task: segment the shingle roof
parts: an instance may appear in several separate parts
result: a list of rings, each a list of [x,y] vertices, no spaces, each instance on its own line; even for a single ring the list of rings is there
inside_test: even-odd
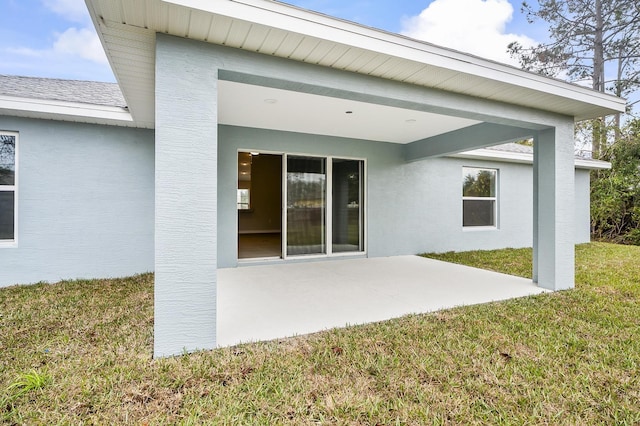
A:
[[[533,147],[511,142],[513,143],[508,143],[487,147],[486,149],[498,151],[529,154],[533,155]]]
[[[0,75],[0,95],[36,99],[72,102],[106,106],[123,107],[127,106],[119,86],[115,83],[71,80],[31,77]]]

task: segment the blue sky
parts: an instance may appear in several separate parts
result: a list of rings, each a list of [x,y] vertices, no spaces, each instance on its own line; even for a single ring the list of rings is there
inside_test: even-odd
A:
[[[529,24],[520,12],[520,2],[513,0],[287,0],[292,4],[370,26],[406,35],[500,61],[510,62],[505,52],[508,41],[519,40],[525,44],[545,40],[546,28],[543,23]],[[91,23],[83,0],[0,0],[0,15],[3,21],[0,27],[0,74],[6,74],[105,81],[115,81]]]

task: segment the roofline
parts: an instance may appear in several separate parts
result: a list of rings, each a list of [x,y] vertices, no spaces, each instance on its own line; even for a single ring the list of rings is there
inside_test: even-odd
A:
[[[504,76],[509,75],[515,85],[596,105],[609,110],[612,113],[625,112],[626,101],[613,95],[596,91],[592,89],[522,70],[512,66],[500,63],[400,35],[373,28],[272,0],[240,0],[222,1],[200,0],[159,0],[165,3],[247,21],[247,7],[253,8],[254,12],[251,16],[252,22],[334,42],[348,45],[397,57],[499,81],[504,81]],[[429,60],[425,62],[425,55],[429,55]]]
[[[515,163],[526,164],[533,164],[533,154],[517,152],[500,151],[483,148],[450,155],[449,157],[473,159],[489,161],[495,161]],[[576,158],[574,162],[575,169],[602,170],[611,169],[611,163],[605,161],[589,159]]]
[[[141,127],[139,123],[135,123],[127,108],[111,106],[100,105],[54,100],[49,100],[0,95],[0,113],[12,116],[52,119],[68,121],[94,123],[130,127]]]

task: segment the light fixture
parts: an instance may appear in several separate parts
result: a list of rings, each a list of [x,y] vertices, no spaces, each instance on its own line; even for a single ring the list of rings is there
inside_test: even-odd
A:
[[[251,152],[249,153],[253,156],[258,156],[259,154],[259,152]]]
[[[344,113],[348,114],[353,114],[353,111],[349,110]]]
[[[269,99],[264,99],[264,102],[268,104],[274,104],[278,102],[277,99],[267,98]]]
[[[407,118],[406,123],[414,123],[418,120],[414,119],[408,119]]]

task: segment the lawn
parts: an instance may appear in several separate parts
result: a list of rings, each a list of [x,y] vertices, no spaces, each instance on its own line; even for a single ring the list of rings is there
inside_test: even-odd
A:
[[[114,280],[75,281],[0,289],[0,422],[11,424],[332,424],[351,425],[494,424],[640,424],[640,247],[593,243],[577,247],[576,290],[405,317],[380,323],[346,328],[290,339],[240,346],[167,359],[151,360],[153,313],[152,274]],[[531,249],[428,255],[437,258],[524,276],[531,275]]]

